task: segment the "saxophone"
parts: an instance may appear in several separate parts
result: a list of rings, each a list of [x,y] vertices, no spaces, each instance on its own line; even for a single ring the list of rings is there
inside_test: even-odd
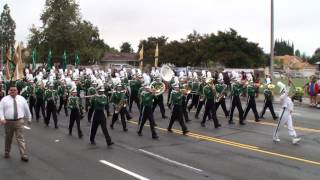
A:
[[[216,103],[217,103],[222,99],[225,97],[225,92],[227,88],[227,87],[224,83],[223,88],[224,86],[223,90],[219,93],[217,93]]]

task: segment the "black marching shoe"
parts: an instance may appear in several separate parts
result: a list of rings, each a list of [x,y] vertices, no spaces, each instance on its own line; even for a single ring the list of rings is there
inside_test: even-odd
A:
[[[170,130],[168,127],[167,131],[171,133],[173,132],[171,128]]]
[[[26,162],[30,161],[29,160],[28,157],[24,156],[22,158],[21,156],[21,161]]]
[[[90,141],[91,146],[92,145],[96,145],[95,141]]]
[[[229,120],[228,123],[231,125],[236,124],[234,122]]]
[[[246,123],[242,121],[240,121],[239,124],[242,125],[246,125]]]
[[[201,126],[204,127],[205,127],[205,123],[201,123]]]
[[[216,126],[215,124],[215,128],[220,128],[221,126],[221,124],[217,124]]]
[[[183,130],[183,135],[187,135],[187,133],[189,133],[188,129],[187,131],[186,129],[184,132]]]
[[[110,146],[114,144],[114,142],[110,141],[106,143],[108,144],[106,145]]]
[[[152,139],[156,139],[155,140],[160,138],[156,135],[152,135]]]

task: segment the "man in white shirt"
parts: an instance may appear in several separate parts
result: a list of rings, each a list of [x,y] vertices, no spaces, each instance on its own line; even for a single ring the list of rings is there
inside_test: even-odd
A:
[[[26,120],[30,125],[31,121],[31,115],[27,101],[22,96],[18,95],[18,91],[16,86],[12,83],[9,90],[9,95],[5,96],[0,102],[0,123],[5,126],[5,153],[4,158],[10,158],[10,153],[13,135],[15,134],[21,156],[21,161],[28,162],[28,157],[26,153],[26,144],[24,139],[23,132],[24,120]]]

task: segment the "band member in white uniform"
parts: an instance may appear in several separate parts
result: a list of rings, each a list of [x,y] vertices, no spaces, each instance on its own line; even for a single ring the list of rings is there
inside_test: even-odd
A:
[[[292,116],[293,111],[294,109],[294,105],[291,99],[288,95],[289,94],[289,90],[282,82],[278,82],[277,84],[280,88],[280,102],[282,109],[279,121],[273,136],[273,141],[276,142],[280,142],[280,139],[278,135],[279,131],[279,128],[284,126],[286,124],[288,128],[289,137],[290,135],[292,138],[292,143],[295,144],[296,144],[302,139],[298,137],[293,125]]]

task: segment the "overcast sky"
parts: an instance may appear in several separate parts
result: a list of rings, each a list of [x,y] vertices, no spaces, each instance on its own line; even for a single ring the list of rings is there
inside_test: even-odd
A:
[[[260,45],[266,53],[270,52],[270,0],[77,0],[80,5],[82,18],[90,21],[99,28],[101,37],[109,45],[119,49],[122,42],[128,41],[136,51],[139,40],[145,39],[150,36],[159,36],[163,35],[169,37],[169,41],[178,40],[195,30],[202,34],[228,30],[230,28],[237,30],[239,34]],[[320,0],[275,0],[275,37],[293,41],[295,45],[302,52],[312,55],[316,48],[320,47],[320,25],[319,21],[320,15]],[[45,0],[0,0],[1,12],[5,3],[8,3],[11,9],[11,14],[15,21],[17,26],[16,33],[16,40],[26,42],[29,34],[29,29],[32,25],[41,26],[40,15],[44,8]]]

